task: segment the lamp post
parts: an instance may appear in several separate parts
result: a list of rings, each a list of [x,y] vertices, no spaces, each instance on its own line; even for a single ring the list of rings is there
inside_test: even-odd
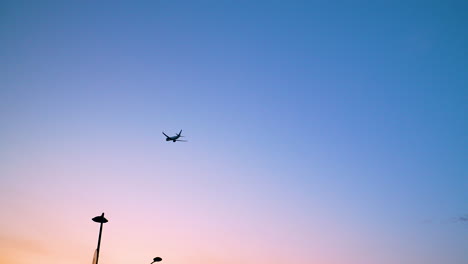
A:
[[[154,261],[150,264],[154,264],[153,263],[162,261],[162,258],[158,257],[156,257],[152,260]]]
[[[91,219],[95,222],[100,223],[100,228],[98,242],[96,256],[96,260],[95,264],[98,264],[99,254],[100,250],[100,246],[102,231],[103,224],[108,222],[108,220],[104,217],[104,213],[102,213],[101,216],[97,216]]]

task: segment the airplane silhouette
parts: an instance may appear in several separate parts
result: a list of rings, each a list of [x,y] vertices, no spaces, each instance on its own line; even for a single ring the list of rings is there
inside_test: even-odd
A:
[[[171,137],[169,136],[163,132],[162,133],[165,137],[166,135],[166,141],[170,141],[177,142],[175,141],[188,142],[185,140],[180,140],[179,138],[184,136],[181,136],[182,130],[180,130],[180,132],[174,136]]]

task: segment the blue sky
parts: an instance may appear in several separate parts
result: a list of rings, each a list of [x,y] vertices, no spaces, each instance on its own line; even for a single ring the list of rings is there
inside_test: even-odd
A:
[[[117,182],[134,186],[163,183],[181,188],[199,198],[204,207],[216,202],[238,206],[243,214],[252,214],[260,222],[275,216],[277,209],[294,218],[279,217],[278,227],[289,223],[299,229],[309,228],[306,220],[317,218],[318,211],[324,213],[351,233],[349,242],[362,231],[373,238],[380,237],[390,245],[403,245],[407,240],[421,243],[401,263],[422,263],[426,252],[436,264],[437,256],[451,264],[467,261],[466,224],[445,224],[446,220],[468,213],[468,198],[466,117],[468,44],[466,12],[468,8],[466,1],[343,1],[332,3],[325,1],[171,1],[117,2],[6,1],[2,5],[0,23],[0,122],[1,164],[5,168],[1,178],[5,188],[31,188],[39,196],[52,186],[45,183],[43,191],[36,187],[42,182],[52,182],[57,179],[23,174],[14,167],[34,163],[40,156],[49,154],[52,159],[43,166],[52,170],[58,164],[73,164],[80,168],[95,164],[108,165],[131,160],[128,165],[143,175],[127,178],[124,172]],[[161,132],[174,133],[184,128],[189,144],[164,144]],[[152,178],[152,165],[175,178]],[[298,252],[297,263],[310,263],[308,258]],[[64,192],[72,188],[64,174]],[[109,170],[101,183],[115,178]],[[2,200],[21,199],[9,193]],[[141,203],[142,210],[151,210],[151,204]],[[81,163],[75,160],[76,156],[91,160]],[[358,258],[343,263],[364,263]],[[445,244],[438,241],[441,236],[449,240]],[[304,248],[313,238],[305,237]],[[265,207],[265,214],[253,213]],[[54,200],[64,193],[51,194]],[[432,219],[432,224],[421,224]]]

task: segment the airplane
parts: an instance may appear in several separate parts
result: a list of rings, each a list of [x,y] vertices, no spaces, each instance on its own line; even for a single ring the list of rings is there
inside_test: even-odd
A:
[[[181,140],[178,138],[183,137],[185,136],[181,136],[182,130],[180,130],[180,132],[174,136],[171,137],[166,134],[163,132],[162,132],[166,137],[166,141],[170,141],[177,142],[175,141],[188,142],[185,140]]]

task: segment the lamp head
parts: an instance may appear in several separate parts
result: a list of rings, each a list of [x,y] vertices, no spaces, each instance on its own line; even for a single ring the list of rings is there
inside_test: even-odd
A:
[[[91,219],[95,222],[100,223],[103,224],[101,223],[106,223],[109,221],[104,217],[104,213],[103,212],[101,216],[97,216]]]
[[[152,263],[157,262],[163,261],[162,260],[162,258],[158,257],[156,257],[154,258]]]

